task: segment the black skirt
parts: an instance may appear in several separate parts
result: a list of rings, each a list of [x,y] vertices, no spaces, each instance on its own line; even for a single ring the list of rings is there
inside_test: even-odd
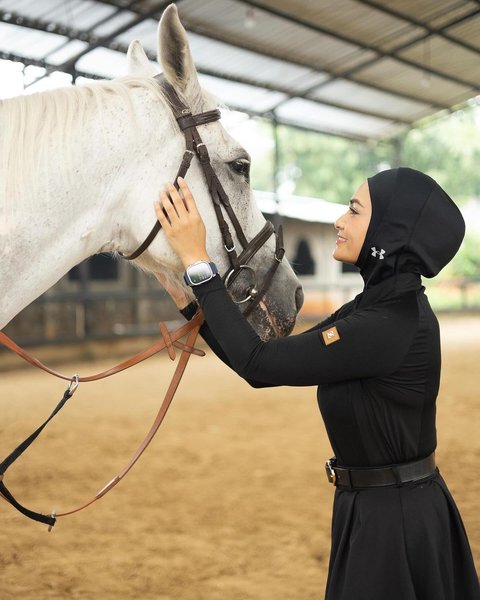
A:
[[[479,583],[464,526],[454,501],[438,470],[435,475],[420,482],[396,487],[355,490],[336,490],[334,503],[332,533],[332,547],[325,600],[480,600]]]

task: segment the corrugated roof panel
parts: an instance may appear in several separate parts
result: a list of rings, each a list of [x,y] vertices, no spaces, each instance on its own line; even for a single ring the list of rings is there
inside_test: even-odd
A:
[[[323,100],[343,105],[345,108],[349,108],[374,112],[393,120],[397,118],[414,121],[428,114],[432,110],[430,105],[398,97],[394,94],[390,94],[373,89],[367,86],[345,80],[339,79],[331,82],[310,93],[308,96],[318,100]]]
[[[392,121],[358,114],[354,114],[346,110],[331,107],[301,99],[292,99],[278,108],[276,113],[281,120],[290,123],[346,136],[378,138],[399,129]]]
[[[96,2],[89,0],[70,0],[67,2],[60,2],[60,6],[56,13],[49,15],[49,18],[55,22],[84,31],[89,31],[93,29],[97,23],[103,20],[112,18],[118,10],[114,7],[102,2]]]
[[[326,80],[328,76],[323,73],[318,73],[307,68],[273,58],[268,57],[221,42],[215,41],[201,35],[189,33],[189,42],[192,54],[198,69],[243,80],[247,82],[275,85],[299,93]],[[148,52],[156,53],[157,35],[157,25],[155,21],[149,20],[117,37],[116,41],[126,44],[134,38],[139,40]]]
[[[423,29],[411,24],[407,24],[404,20],[380,11],[370,6],[364,5],[353,0],[323,0],[319,2],[306,2],[302,0],[263,0],[263,4],[270,6],[274,10],[278,9],[290,13],[319,26],[321,28],[331,29],[339,34],[356,40],[361,44],[369,44],[378,45],[383,48],[389,48],[393,45],[397,46],[415,38],[422,33]]]
[[[64,11],[66,10],[66,3],[59,0],[44,0],[41,2],[34,0],[1,0],[0,5],[1,9],[28,16],[35,19],[49,19],[51,15],[56,13],[60,9]],[[72,0],[71,5],[72,7],[82,4],[81,0]]]
[[[128,45],[134,39],[139,40],[144,45],[145,49],[156,54],[157,48],[157,37],[158,21],[154,19],[148,18],[129,29],[120,35],[115,37],[115,41]],[[129,20],[132,20],[137,17],[131,13],[128,13],[133,17]]]
[[[0,23],[0,47],[4,51],[22,56],[27,56],[34,59],[42,59],[48,53],[55,51],[62,45],[70,41],[65,36],[29,29],[19,26],[10,24]]]
[[[116,11],[115,7],[100,2],[96,2],[89,0],[70,0],[67,2],[60,0],[42,0],[41,2],[34,0],[9,0],[0,3],[1,8],[7,7],[8,10],[36,19],[46,22],[52,22],[64,26],[70,27],[84,31],[88,31],[99,21],[111,15]]]
[[[243,26],[239,28],[239,23],[245,23],[247,6],[231,0],[208,0],[200,5],[193,0],[185,0],[179,7],[181,16],[183,9],[188,16],[186,23],[192,22],[196,27],[200,27],[206,32],[221,29],[223,39],[230,39],[233,43],[280,57],[303,64],[311,64],[314,68],[321,69],[324,64],[336,69],[353,67],[370,56],[370,52],[360,50],[356,44],[343,42],[331,36],[327,36],[259,9],[254,10],[253,24],[248,27]]]
[[[463,15],[476,8],[476,4],[468,0],[462,0],[459,2],[452,2],[452,0],[423,0],[420,2],[417,0],[395,0],[393,8],[398,12],[405,14],[407,18],[410,14],[416,19],[427,23],[431,26],[440,27],[446,22]],[[391,5],[388,1],[384,4]]]
[[[449,27],[446,31],[449,35],[454,37],[461,41],[466,42],[476,47],[480,52],[480,13],[475,16],[453,27]]]
[[[238,77],[246,81],[275,85],[282,89],[290,90],[294,92],[301,92],[326,80],[328,76],[323,73],[316,73],[310,69],[279,60],[259,55],[252,52],[210,40],[202,36],[190,34],[189,39],[192,52],[197,68],[224,74],[230,77]]]
[[[355,74],[355,79],[367,85],[371,83],[389,89],[393,93],[397,92],[411,95],[433,105],[440,104],[448,105],[452,102],[457,103],[472,96],[471,89],[465,87],[448,80],[431,75],[419,68],[409,67],[393,59],[385,58]]]
[[[50,23],[75,29],[81,32],[92,32],[99,36],[109,35],[120,27],[136,19],[135,13],[115,7],[105,3],[91,0],[50,0],[11,0],[0,0],[0,9],[40,21],[46,24]]]
[[[61,65],[68,61],[81,52],[82,52],[88,47],[88,43],[77,40],[74,40],[61,46],[59,49],[48,55],[48,61],[54,65]]]
[[[95,74],[105,78],[113,78],[123,76],[127,73],[127,62],[125,54],[120,52],[101,47],[99,47],[80,58],[77,64],[78,71]]]
[[[478,54],[462,47],[458,47],[452,42],[438,36],[431,36],[426,40],[410,47],[400,53],[401,56],[422,64],[427,68],[431,68],[450,76],[455,77],[463,71],[462,79],[471,82],[472,87],[480,85],[480,59]]]
[[[287,95],[277,92],[271,91],[257,87],[224,80],[214,77],[204,75],[200,75],[199,78],[202,86],[217,97],[221,103],[223,103],[232,108],[258,114],[262,114],[271,110],[279,103],[287,99]]]
[[[134,21],[137,17],[134,13],[126,10],[118,13],[114,13],[104,22],[100,24],[101,19],[97,19],[99,24],[92,27],[90,31],[99,37],[110,36],[123,27]],[[129,34],[129,42],[136,36]]]
[[[437,6],[437,10],[433,9],[433,15],[427,19],[429,25],[433,28],[442,28],[446,26],[450,23],[463,17],[477,10],[478,10],[478,3],[466,0],[462,2],[449,2],[445,0],[445,2],[439,3],[435,3]],[[441,9],[439,5],[443,5],[443,10]]]

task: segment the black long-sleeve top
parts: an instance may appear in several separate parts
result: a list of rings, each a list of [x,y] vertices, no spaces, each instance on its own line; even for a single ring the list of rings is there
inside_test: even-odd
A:
[[[334,452],[340,464],[354,466],[373,466],[403,462],[426,456],[436,447],[435,418],[435,405],[440,373],[440,351],[438,323],[429,305],[418,275],[405,273],[371,287],[317,326],[299,335],[263,342],[248,323],[230,297],[219,277],[194,288],[198,303],[204,311],[206,323],[201,330],[202,336],[221,359],[254,387],[283,385],[296,386],[318,385],[318,402]],[[183,313],[188,317],[191,307]]]

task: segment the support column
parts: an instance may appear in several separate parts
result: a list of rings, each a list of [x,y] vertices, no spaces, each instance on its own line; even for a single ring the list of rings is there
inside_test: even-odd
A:
[[[281,164],[281,153],[278,129],[278,121],[277,121],[274,113],[273,112],[272,123],[272,128],[274,145],[273,164],[273,190],[275,201],[275,214],[272,215],[272,221],[275,228],[278,228],[282,221],[281,215],[279,213],[279,198],[278,194],[279,182],[279,176]]]

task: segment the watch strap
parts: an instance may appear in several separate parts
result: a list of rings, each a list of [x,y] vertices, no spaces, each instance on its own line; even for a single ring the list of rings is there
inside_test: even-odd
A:
[[[188,286],[196,286],[209,281],[218,274],[218,270],[214,262],[201,261],[197,261],[186,268],[183,279]],[[195,268],[195,266],[205,264],[209,266],[211,272],[211,276],[197,283],[192,282],[191,278],[189,276],[189,270]]]

